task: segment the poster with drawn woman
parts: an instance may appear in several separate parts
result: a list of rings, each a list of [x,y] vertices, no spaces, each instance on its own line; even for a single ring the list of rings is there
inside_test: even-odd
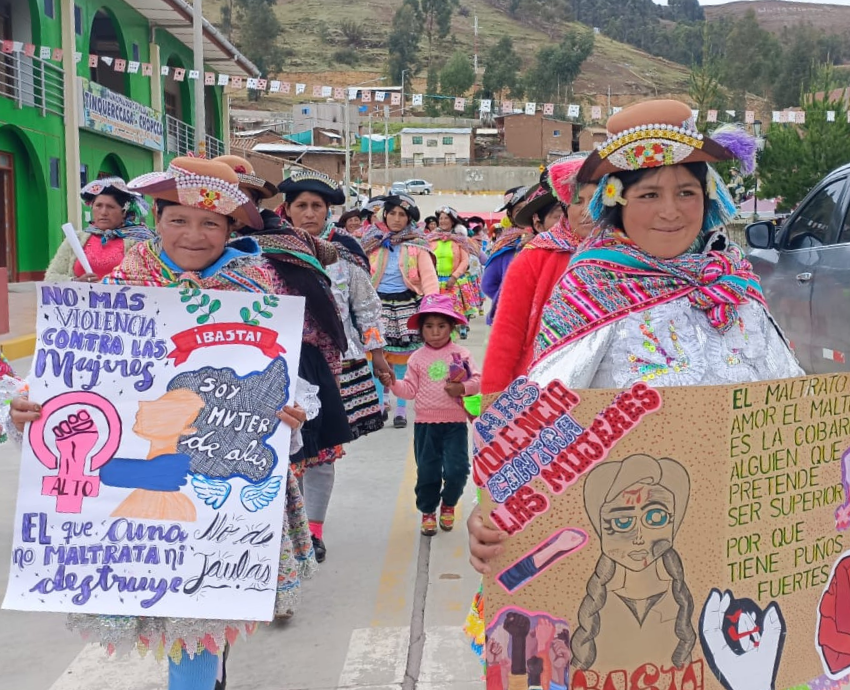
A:
[[[38,334],[30,379],[30,398],[42,405],[41,418],[25,430],[9,580],[3,606],[10,609],[108,614],[251,620],[272,620],[284,513],[291,432],[276,413],[294,400],[304,314],[304,299],[232,292],[74,284],[38,284]]]
[[[473,477],[482,490],[482,508],[489,522],[511,535],[485,582],[484,607],[488,690],[653,690],[828,690],[850,685],[850,444],[850,376],[841,374],[732,386],[651,389],[642,382],[627,390],[569,390],[556,380],[542,388],[522,378],[515,382],[474,423]]]

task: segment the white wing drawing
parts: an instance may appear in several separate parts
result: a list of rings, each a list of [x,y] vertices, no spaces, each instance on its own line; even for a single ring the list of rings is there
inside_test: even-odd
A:
[[[240,496],[242,503],[248,511],[255,512],[269,505],[277,496],[282,485],[282,476],[276,475],[257,485],[246,485],[242,490]]]
[[[231,486],[229,482],[222,480],[211,479],[202,475],[197,474],[192,476],[192,486],[197,496],[207,505],[217,510],[225,503],[231,491]]]

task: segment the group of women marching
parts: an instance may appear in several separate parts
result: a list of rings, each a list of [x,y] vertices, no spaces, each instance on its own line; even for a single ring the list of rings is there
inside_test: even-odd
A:
[[[324,528],[335,479],[335,465],[353,439],[379,431],[390,418],[395,429],[408,425],[406,400],[390,405],[389,390],[405,379],[409,358],[424,345],[418,318],[423,300],[439,305],[430,314],[451,314],[460,339],[468,337],[469,319],[484,315],[484,294],[493,301],[486,320],[493,327],[481,379],[481,393],[495,395],[521,374],[543,384],[557,377],[570,387],[624,388],[639,380],[652,385],[703,385],[795,376],[803,372],[770,317],[757,280],[741,251],[721,234],[735,207],[710,163],[739,157],[746,168],[753,149],[740,130],[703,137],[690,126],[691,108],[677,101],[653,101],[626,108],[608,120],[609,140],[588,158],[568,158],[549,165],[536,186],[510,189],[505,195],[505,220],[490,237],[448,206],[421,222],[419,207],[406,193],[376,198],[332,224],[330,209],[345,202],[345,193],[332,178],[313,171],[296,172],[277,186],[257,176],[248,161],[237,157],[174,159],[168,169],[125,182],[114,177],[93,183],[82,190],[93,221],[79,236],[91,268],[89,272],[64,244],[48,270],[48,279],[173,288],[186,286],[305,297],[306,314],[295,404],[280,411],[280,418],[297,431],[291,453],[275,615],[284,620],[295,613],[301,582],[327,557]],[[225,685],[223,661],[229,643],[256,630],[256,623],[76,615],[70,623],[114,648],[131,645],[169,657],[171,690],[209,690]],[[484,574],[506,538],[476,508],[468,520],[472,564]],[[17,435],[42,412],[18,385],[10,407],[0,408],[0,428]],[[483,597],[477,596],[468,629],[483,653]],[[587,655],[594,630],[577,630],[573,656]],[[275,212],[261,205],[279,191],[285,200]],[[648,592],[646,611],[668,595],[668,591]],[[146,196],[153,201],[154,228],[145,227]],[[0,367],[1,382],[16,382],[12,372]],[[218,195],[214,205],[200,192],[201,187]]]

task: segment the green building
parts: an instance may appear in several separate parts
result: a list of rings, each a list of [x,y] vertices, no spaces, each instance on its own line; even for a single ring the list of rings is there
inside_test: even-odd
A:
[[[79,226],[87,221],[79,197],[81,186],[102,176],[117,175],[125,179],[165,167],[173,157],[196,151],[195,120],[195,81],[173,79],[174,68],[194,69],[192,7],[183,0],[0,0],[0,45],[14,46],[12,52],[0,52],[0,270],[5,267],[10,282],[39,279],[63,237],[60,226],[69,221]],[[257,69],[207,22],[203,26],[204,72],[245,77],[257,76]],[[223,86],[204,86],[207,156],[224,154],[229,140],[229,109]],[[151,75],[114,70],[116,60],[149,65]],[[62,60],[42,59],[42,47],[62,49]],[[90,66],[89,55],[100,56],[95,67]],[[171,68],[170,76],[161,76],[163,65]],[[34,51],[21,49],[28,44],[36,46]]]

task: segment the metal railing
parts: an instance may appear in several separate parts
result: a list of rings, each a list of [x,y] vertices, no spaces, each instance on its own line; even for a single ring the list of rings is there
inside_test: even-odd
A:
[[[8,54],[0,54],[0,97],[5,97],[15,101],[18,108],[31,107],[40,110],[43,117],[49,113],[64,117],[65,110],[64,97],[64,71],[59,67],[35,57],[29,57],[20,52]]]
[[[182,156],[195,152],[196,148],[195,135],[195,128],[191,125],[170,115],[165,115],[166,142],[165,149],[167,153]],[[207,134],[206,139],[206,158],[212,158],[226,154],[226,148],[224,142]]]
[[[470,158],[460,158],[448,159],[444,157],[438,158],[401,158],[400,163],[401,167],[412,167],[445,166],[470,165]]]

